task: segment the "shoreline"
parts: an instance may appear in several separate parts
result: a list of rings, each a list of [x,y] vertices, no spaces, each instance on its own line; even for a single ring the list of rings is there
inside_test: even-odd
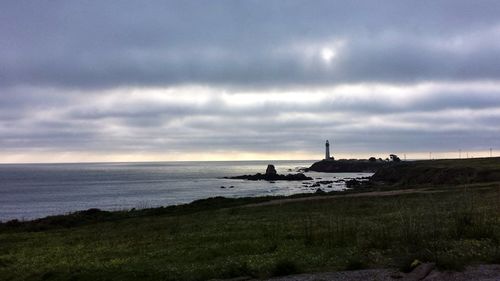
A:
[[[37,222],[67,217],[82,216],[89,214],[102,213],[121,215],[129,213],[132,216],[124,216],[122,218],[146,215],[152,213],[165,213],[174,212],[179,209],[186,209],[197,208],[200,206],[208,207],[208,209],[215,209],[231,207],[239,207],[249,202],[249,204],[256,203],[278,200],[282,200],[302,198],[319,197],[327,195],[332,195],[332,196],[349,194],[354,193],[358,193],[371,192],[368,190],[359,190],[349,189],[351,190],[336,191],[332,191],[321,193],[314,192],[308,193],[298,193],[290,195],[246,196],[248,197],[232,197],[216,196],[199,199],[186,203],[177,204],[146,208],[135,208],[115,210],[107,210],[96,208],[91,208],[60,214],[44,216],[44,217],[22,220],[24,219],[12,219],[5,221],[0,221],[0,226],[8,224],[18,224]],[[214,204],[223,204],[218,206]]]
[[[437,185],[455,185],[463,183],[479,183],[500,181],[500,157],[487,158],[459,159],[408,161],[393,164],[380,168],[378,172],[370,176],[369,178],[381,183],[384,189],[391,188],[401,189],[410,186],[420,186],[428,184]],[[354,176],[355,172],[351,177],[340,178],[345,184],[351,179],[357,179],[351,190],[337,191],[339,190],[330,190],[328,184],[323,183],[332,181],[324,181],[321,177],[316,177],[311,180],[306,180],[300,181],[302,188],[309,188],[308,192],[301,192],[290,195],[266,195],[258,194],[254,196],[237,196],[239,195],[227,196],[219,194],[198,199],[195,199],[189,202],[176,204],[155,205],[158,207],[142,208],[139,209],[152,209],[173,208],[197,203],[197,201],[203,201],[222,197],[228,200],[239,199],[248,200],[252,198],[259,201],[261,197],[273,197],[278,199],[287,198],[315,196],[315,194],[320,189],[322,193],[331,193],[339,196],[345,192],[351,192],[368,191],[367,187],[363,184],[359,185],[360,180],[367,178],[363,176]],[[101,208],[97,206],[72,211],[26,219],[22,218],[2,219],[0,223],[6,223],[13,220],[22,221],[34,221],[51,217],[69,216],[79,212],[84,212],[89,209],[99,209],[105,212],[109,212],[124,213],[132,211],[138,211],[137,207],[113,209]],[[327,175],[334,175],[338,173],[320,173]],[[246,184],[252,184],[252,181],[245,181]],[[265,161],[259,161],[259,163],[265,163]],[[377,189],[377,184],[373,185]],[[462,174],[466,176],[459,176]]]
[[[279,195],[236,197],[231,197],[217,196],[199,199],[186,203],[146,208],[137,208],[114,210],[105,210],[97,208],[90,208],[62,214],[52,215],[27,220],[13,219],[5,221],[0,221],[0,227],[9,225],[15,226],[44,223],[48,221],[53,225],[57,225],[56,221],[63,221],[67,218],[79,218],[85,221],[89,219],[92,221],[104,219],[103,221],[164,214],[174,214],[189,213],[243,207],[259,207],[318,200],[328,200],[338,198],[399,196],[400,195],[449,192],[451,188],[461,188],[448,186],[435,187],[418,185],[405,187],[397,186],[369,185],[367,186],[358,187],[337,191],[327,191],[307,193],[298,193],[290,195]],[[490,183],[478,183],[478,190],[489,188]],[[65,225],[63,222],[62,226],[70,226],[81,225],[77,223]],[[464,184],[465,187],[469,186]]]
[[[268,162],[251,163],[245,162],[233,169],[231,163],[213,166],[204,164],[183,166],[171,165],[156,165],[108,166],[91,165],[75,166],[49,166],[42,168],[31,166],[24,168],[6,168],[0,170],[3,181],[0,193],[8,195],[0,199],[0,221],[4,222],[15,219],[20,220],[31,220],[95,208],[110,211],[121,211],[136,208],[169,206],[188,203],[196,200],[219,196],[232,198],[274,195],[287,195],[301,193],[314,193],[318,187],[309,187],[317,180],[313,179],[293,182],[283,181],[268,182],[264,181],[256,182],[223,178],[261,170],[262,164]],[[340,180],[344,178],[354,178],[371,175],[344,174],[340,175],[311,173],[313,178],[323,177],[333,181],[333,176],[337,176]],[[279,165],[279,172],[294,171],[304,163],[287,162]],[[324,189],[328,191],[344,189],[344,182],[340,182]]]
[[[265,280],[282,276],[289,276],[302,281],[317,277],[356,274],[369,270],[389,269],[399,276],[408,276],[417,269],[414,264],[435,264],[433,275],[448,271],[468,270],[469,265],[499,263],[500,246],[494,241],[500,241],[500,219],[499,214],[500,182],[475,184],[434,186],[377,186],[330,193],[238,198],[215,197],[174,206],[137,210],[111,212],[91,209],[66,215],[48,217],[34,221],[14,222],[0,225],[0,238],[7,254],[1,257],[0,274],[11,280],[41,279],[56,280],[93,280],[104,276],[112,280],[137,280],[138,275],[144,280],[208,280],[212,279]]]

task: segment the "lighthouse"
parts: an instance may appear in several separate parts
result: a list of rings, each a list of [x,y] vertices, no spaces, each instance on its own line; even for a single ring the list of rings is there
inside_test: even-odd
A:
[[[330,159],[330,155],[329,142],[330,141],[326,140],[325,147],[325,159],[328,159],[326,160]]]

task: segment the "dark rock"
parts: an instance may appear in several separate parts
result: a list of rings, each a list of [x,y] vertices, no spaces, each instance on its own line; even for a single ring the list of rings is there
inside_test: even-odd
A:
[[[273,176],[271,175],[276,175],[277,173],[276,169],[275,169],[274,165],[270,164],[267,167],[266,171],[266,175]]]
[[[233,179],[237,179],[256,180],[254,181],[260,180],[264,180],[272,182],[281,180],[288,181],[301,181],[312,180],[313,178],[307,176],[302,173],[282,175],[283,174],[277,174],[274,165],[268,165],[268,166],[266,170],[266,174],[256,173],[258,174],[252,175],[246,175],[231,177],[224,177],[226,178]]]
[[[231,185],[230,187],[229,185],[229,188],[233,188],[235,187]]]
[[[315,192],[315,194],[324,194],[327,193],[320,188],[318,188]]]
[[[225,189],[223,188],[227,188],[224,186],[220,186],[220,188]]]
[[[318,181],[317,183],[324,185],[331,184],[334,182],[332,181]]]
[[[347,181],[346,180],[346,184],[345,182],[347,188],[353,188],[361,186],[361,181],[359,181],[356,179],[351,179]]]

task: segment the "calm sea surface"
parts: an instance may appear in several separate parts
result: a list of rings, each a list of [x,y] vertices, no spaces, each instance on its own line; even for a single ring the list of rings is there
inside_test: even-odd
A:
[[[115,210],[164,206],[190,202],[194,200],[216,196],[235,197],[273,195],[288,195],[299,193],[314,192],[315,188],[304,187],[302,182],[281,182],[251,181],[226,179],[222,177],[265,172],[267,164],[274,164],[279,174],[294,172],[301,167],[308,167],[315,161],[236,161],[232,162],[158,162],[136,163],[90,163],[68,164],[0,164],[0,222],[12,219],[29,219],[93,208],[108,210]],[[372,174],[354,173],[341,173],[333,174],[312,172],[305,175],[326,180],[367,176]],[[331,188],[324,188],[328,191],[345,189],[343,183],[337,183]]]

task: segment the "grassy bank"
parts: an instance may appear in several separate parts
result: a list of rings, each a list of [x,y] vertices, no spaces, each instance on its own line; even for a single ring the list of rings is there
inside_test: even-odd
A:
[[[58,217],[54,220],[35,223],[13,223],[0,227],[0,280],[201,280],[242,276],[267,277],[292,273],[394,266],[405,270],[416,259],[436,262],[440,268],[458,269],[469,263],[500,262],[500,184],[441,187],[438,193],[419,193],[385,197],[342,197],[257,207],[245,207],[246,204],[266,201],[271,198],[243,199],[217,199],[200,201],[195,204],[178,207],[119,213],[93,212]]]
[[[490,182],[496,182],[500,181],[500,157],[492,158],[454,159],[413,161],[393,163],[380,168],[372,177],[372,181],[382,182],[389,184],[395,184],[401,187],[408,185],[427,185],[460,184]]]

